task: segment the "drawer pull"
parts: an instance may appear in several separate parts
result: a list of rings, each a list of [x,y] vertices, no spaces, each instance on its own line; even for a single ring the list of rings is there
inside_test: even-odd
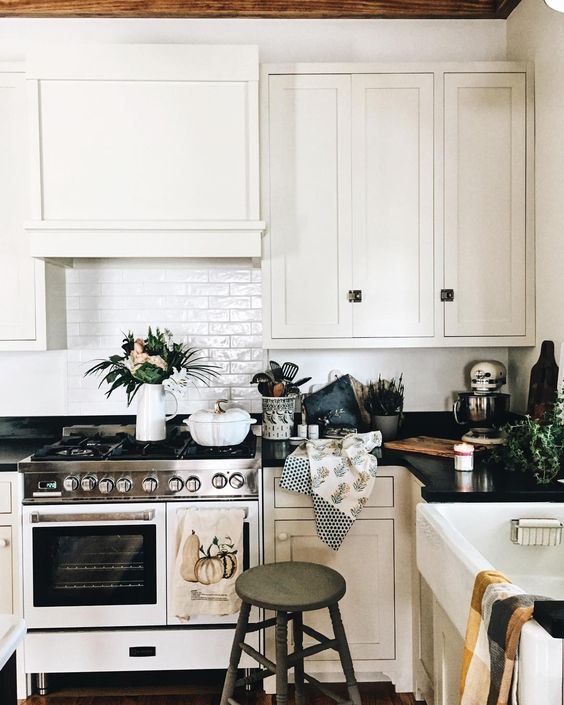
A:
[[[9,546],[9,541],[6,539],[0,539],[0,548],[4,548]]]
[[[288,540],[290,538],[289,534],[285,532],[280,532],[277,537],[279,541],[283,542]]]

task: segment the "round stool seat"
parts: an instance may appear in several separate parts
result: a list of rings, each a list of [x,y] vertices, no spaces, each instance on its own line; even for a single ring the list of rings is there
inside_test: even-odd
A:
[[[248,570],[238,577],[235,587],[238,596],[246,603],[270,610],[291,612],[316,610],[337,603],[346,593],[346,581],[337,571],[322,565],[306,562],[284,562],[263,565]]]

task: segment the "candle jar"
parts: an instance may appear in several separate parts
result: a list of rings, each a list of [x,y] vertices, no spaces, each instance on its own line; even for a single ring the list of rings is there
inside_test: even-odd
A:
[[[474,466],[474,445],[467,443],[454,444],[454,466],[456,471],[472,471]]]

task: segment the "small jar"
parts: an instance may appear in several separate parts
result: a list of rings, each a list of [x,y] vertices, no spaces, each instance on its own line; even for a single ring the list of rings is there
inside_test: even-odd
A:
[[[455,470],[462,471],[472,471],[474,466],[474,445],[467,443],[454,444],[454,462]]]
[[[308,428],[307,424],[298,424],[297,427],[297,435],[298,437],[306,439],[308,436]]]
[[[312,424],[308,425],[308,438],[311,440],[315,440],[319,439],[319,425],[315,424]]]

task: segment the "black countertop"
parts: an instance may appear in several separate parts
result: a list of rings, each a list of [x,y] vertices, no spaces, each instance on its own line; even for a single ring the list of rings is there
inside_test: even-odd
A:
[[[423,485],[421,492],[422,498],[429,502],[519,502],[542,501],[564,502],[564,484],[555,481],[547,485],[538,484],[530,474],[507,471],[503,466],[485,462],[476,454],[475,469],[471,472],[458,472],[454,470],[454,463],[452,459],[380,449],[375,449],[374,453],[378,459],[379,467],[394,466],[406,467]],[[402,437],[408,437],[416,435],[432,435],[443,438],[452,438],[453,442],[460,439],[460,428],[450,425],[447,418],[440,414],[425,415],[436,418],[427,421],[425,425],[406,424]],[[271,441],[263,439],[262,444],[263,467],[282,467],[286,457],[296,449],[287,441]],[[441,415],[446,423],[441,426]]]
[[[4,439],[0,438],[0,472],[16,471],[18,462],[32,454],[40,447],[46,443],[46,439]]]

